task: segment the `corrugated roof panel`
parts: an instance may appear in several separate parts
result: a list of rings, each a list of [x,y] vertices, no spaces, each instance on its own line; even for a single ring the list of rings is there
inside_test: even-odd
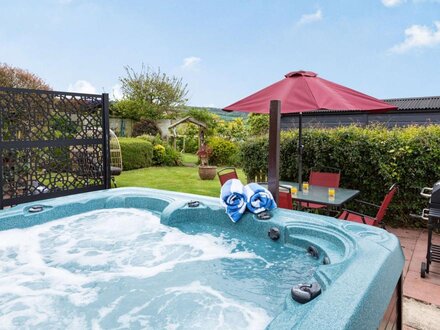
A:
[[[402,110],[412,110],[416,112],[424,110],[436,110],[440,112],[440,96],[434,96],[432,97],[417,97],[409,98],[387,99],[383,99],[383,101],[398,107],[397,111]],[[349,111],[345,111],[323,110],[319,110],[313,112],[309,114],[306,113],[302,115],[309,115],[329,113],[329,114],[344,113],[351,112]]]
[[[404,110],[440,110],[440,96],[434,96],[432,97],[423,97],[411,98],[389,99],[384,99],[385,102],[392,104],[396,106],[400,109]]]

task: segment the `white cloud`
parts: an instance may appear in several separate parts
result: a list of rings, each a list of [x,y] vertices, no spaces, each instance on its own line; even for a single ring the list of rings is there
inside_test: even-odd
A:
[[[381,0],[382,4],[387,7],[396,7],[402,4],[403,3],[407,2],[407,0]],[[416,4],[429,2],[434,3],[440,3],[440,0],[412,0],[412,2]]]
[[[191,56],[183,59],[183,63],[181,67],[183,69],[189,70],[192,69],[196,68],[199,63],[201,62],[201,58],[193,56]]]
[[[383,5],[387,7],[394,7],[399,5],[406,1],[407,0],[381,0]]]
[[[117,84],[112,87],[112,91],[110,95],[110,98],[113,100],[119,100],[123,98],[123,94],[122,92],[121,85]]]
[[[96,94],[97,92],[96,88],[89,82],[85,80],[79,80],[74,83],[75,84],[70,84],[68,88],[68,91],[71,92],[83,93]]]
[[[297,25],[301,25],[316,22],[322,20],[323,17],[321,9],[318,9],[315,13],[311,14],[306,14],[302,15],[300,19],[297,23]]]
[[[390,49],[391,52],[398,53],[403,53],[412,49],[415,48],[432,47],[440,43],[440,21],[434,22],[435,28],[433,29],[425,25],[413,25],[406,29],[405,30],[405,40],[401,43],[394,46]]]
[[[436,3],[440,3],[440,0],[413,0],[414,3],[420,3],[427,2]]]

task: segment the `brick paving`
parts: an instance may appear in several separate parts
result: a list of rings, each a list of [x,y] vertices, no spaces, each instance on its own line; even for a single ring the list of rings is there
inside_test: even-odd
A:
[[[421,265],[422,261],[426,261],[427,244],[428,236],[426,229],[413,229],[387,228],[388,231],[399,237],[405,257],[405,264],[403,274],[404,278],[403,289],[403,293],[406,303],[411,303],[412,299],[427,304],[435,305],[439,308],[436,317],[438,316],[438,329],[440,329],[440,263],[431,262],[430,272],[425,278],[421,278],[420,273]],[[414,328],[411,320],[406,319],[404,314],[404,321],[405,325],[404,329],[429,329],[432,327],[427,327],[421,326]],[[434,234],[432,243],[440,245],[440,235]]]

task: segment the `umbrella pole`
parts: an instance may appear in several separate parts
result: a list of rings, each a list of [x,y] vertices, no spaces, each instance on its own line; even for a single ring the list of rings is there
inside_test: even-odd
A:
[[[279,191],[279,173],[280,145],[280,131],[281,109],[281,101],[277,100],[270,100],[270,115],[269,138],[269,151],[268,174],[268,189],[271,193],[276,202],[278,203]]]
[[[299,113],[298,122],[299,133],[298,138],[298,190],[302,192],[302,157],[303,151],[302,132],[302,113]]]

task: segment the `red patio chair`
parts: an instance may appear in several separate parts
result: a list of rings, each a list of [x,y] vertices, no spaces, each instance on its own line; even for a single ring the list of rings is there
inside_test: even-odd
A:
[[[225,182],[231,179],[238,179],[238,176],[235,168],[233,167],[226,167],[217,172],[217,174],[219,178],[221,186],[223,186]]]
[[[335,188],[339,187],[341,174],[339,169],[334,169],[337,171],[333,172],[325,172],[311,171],[309,177],[309,184],[312,185]]]
[[[293,209],[293,205],[291,192],[291,188],[286,186],[280,185],[278,201],[278,205],[276,205],[280,208],[283,208],[292,210]]]
[[[371,216],[359,213],[359,212],[344,209],[342,213],[338,217],[338,219],[367,224],[374,226],[380,226],[385,227],[382,221],[385,215],[389,205],[398,189],[397,184],[393,184],[390,188],[388,192],[382,202],[380,206],[378,205],[363,201],[355,200],[360,203],[378,208],[378,212],[377,212],[376,216]]]
[[[341,174],[339,169],[327,167],[326,169],[334,170],[334,172],[320,172],[311,170],[309,177],[309,184],[312,185],[327,187],[335,188],[339,187]],[[302,208],[319,209],[326,208],[326,205],[313,203],[301,202],[300,204]]]
[[[279,208],[283,208],[293,210],[293,204],[291,192],[291,187],[282,185],[279,185],[279,193],[277,207]],[[256,183],[264,186],[266,186],[269,184],[266,182],[258,182]]]

